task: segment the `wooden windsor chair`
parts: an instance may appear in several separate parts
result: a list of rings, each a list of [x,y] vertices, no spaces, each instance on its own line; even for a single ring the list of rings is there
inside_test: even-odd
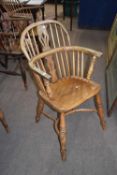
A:
[[[17,29],[13,24],[13,20],[8,22],[6,19],[1,18],[0,24],[0,63],[2,66],[0,72],[3,73],[10,75],[14,75],[21,76],[24,84],[24,86],[27,90],[27,82],[26,73],[24,65],[24,55],[21,50],[20,47],[20,31],[17,31]],[[14,66],[10,66],[10,69],[9,66],[9,61],[11,60],[15,60],[17,63],[14,69]],[[20,72],[16,69],[19,67]]]
[[[103,110],[102,103],[100,95],[100,85],[90,80],[94,70],[94,66],[97,58],[101,57],[102,53],[94,50],[82,47],[74,46],[70,46],[69,36],[67,37],[68,33],[67,32],[61,23],[52,20],[32,24],[25,29],[22,34],[20,43],[22,50],[27,58],[29,62],[30,67],[33,71],[34,75],[38,78],[38,89],[39,99],[37,107],[36,121],[38,122],[40,118],[41,114],[53,119],[56,132],[58,135],[60,143],[60,147],[62,159],[65,160],[66,158],[66,115],[76,112],[90,112],[94,111],[98,113],[99,119],[102,127],[104,130],[106,125],[105,123]],[[93,97],[94,97],[96,105],[96,109],[88,109],[78,108],[80,105]],[[45,104],[57,112],[57,117],[58,118],[54,119],[48,114],[43,111]],[[65,46],[65,41],[69,41],[67,43]]]

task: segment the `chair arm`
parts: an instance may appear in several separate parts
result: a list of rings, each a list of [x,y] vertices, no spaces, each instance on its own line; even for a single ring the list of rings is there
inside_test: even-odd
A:
[[[76,48],[77,49],[78,47],[79,51],[83,51],[84,53],[91,54],[91,55],[97,57],[95,58],[99,58],[104,54],[102,52],[92,49],[85,47],[75,46],[71,46],[75,48],[74,49]]]
[[[45,78],[49,80],[51,79],[51,75],[50,75],[43,71],[38,68],[37,69],[35,65],[36,63],[39,59],[42,59],[50,55],[57,54],[58,52],[65,51],[74,51],[85,52],[83,53],[88,54],[92,56],[92,61],[91,61],[87,77],[87,79],[91,79],[90,78],[93,72],[95,63],[97,58],[101,57],[102,55],[102,53],[98,51],[84,47],[74,46],[67,46],[65,47],[61,47],[53,49],[50,50],[45,52],[41,53],[38,55],[34,57],[33,58],[30,62],[29,60],[29,65],[31,68],[33,70]]]
[[[51,78],[51,75],[50,75],[43,71],[39,68],[38,68],[35,66],[33,61],[30,61],[29,63],[29,67],[35,72],[40,75],[44,78],[48,80],[52,79]]]

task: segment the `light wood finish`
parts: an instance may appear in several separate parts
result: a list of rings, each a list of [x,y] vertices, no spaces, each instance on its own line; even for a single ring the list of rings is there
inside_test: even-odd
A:
[[[4,117],[4,115],[2,111],[0,111],[0,121],[8,134],[9,132],[10,131],[7,123]]]
[[[55,129],[60,141],[60,147],[62,159],[65,160],[66,158],[66,124],[65,117],[70,114],[76,112],[92,112],[96,111],[96,109],[83,109],[78,108],[80,105],[95,96],[97,106],[97,111],[98,113],[102,128],[105,129],[105,123],[102,109],[101,98],[99,94],[101,88],[100,85],[91,80],[94,69],[95,64],[97,59],[101,57],[102,53],[88,48],[75,46],[71,46],[69,36],[65,28],[59,22],[50,20],[50,21],[39,22],[32,24],[26,28],[22,34],[21,39],[21,48],[28,60],[30,68],[32,69],[34,74],[39,77],[39,85],[41,85],[38,90],[39,98],[41,103],[38,105],[39,111],[39,119],[41,113],[42,113],[54,121],[55,125],[54,124]],[[57,117],[55,120],[49,115],[42,112],[43,106],[44,108],[44,103],[51,107],[51,108],[57,112]]]
[[[50,20],[44,20],[46,21],[42,21],[34,23],[30,25],[26,28],[22,34],[21,38],[22,38],[24,38],[24,41],[21,39],[21,45],[20,43],[22,49],[28,60],[29,61],[36,56],[41,52],[46,50],[47,51],[51,46],[51,48],[55,48],[65,46],[70,46],[71,44],[70,38],[68,33],[64,26],[59,22],[58,21]],[[60,66],[58,60],[58,56],[56,53],[56,57],[58,65],[58,69],[60,69]],[[67,59],[67,52],[65,55]]]
[[[60,113],[60,116],[57,117],[60,117],[60,121],[59,132],[60,146],[61,146],[60,150],[61,152],[62,160],[66,160],[66,129],[65,114],[64,113]]]

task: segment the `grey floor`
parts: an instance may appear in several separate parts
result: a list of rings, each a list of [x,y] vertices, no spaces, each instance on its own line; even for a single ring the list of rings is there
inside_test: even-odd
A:
[[[73,24],[73,30],[70,34],[73,43],[82,46],[93,48],[99,50],[103,52],[102,58],[98,60],[95,71],[94,79],[101,84],[102,88],[102,93],[101,93],[103,100],[105,112],[105,116],[107,124],[107,129],[104,131],[101,129],[98,118],[96,113],[78,113],[73,115],[67,118],[67,127],[68,131],[67,138],[67,161],[63,162],[61,159],[59,149],[59,143],[56,135],[52,127],[52,122],[46,118],[42,116],[40,123],[36,124],[34,119],[37,100],[37,93],[36,88],[28,72],[27,71],[28,83],[28,90],[26,91],[23,86],[23,84],[20,77],[16,77],[0,74],[0,106],[4,112],[10,127],[10,134],[6,134],[1,124],[0,127],[0,175],[72,175],[113,175],[117,174],[117,125],[116,108],[113,112],[110,118],[107,117],[106,112],[106,97],[105,80],[104,73],[105,75],[106,55],[106,48],[108,33],[108,31],[86,30],[78,29],[77,25],[77,21],[78,20],[74,19]],[[69,31],[69,19],[66,18],[63,22]],[[45,110],[56,116],[56,114],[47,107],[45,107]],[[87,106],[92,107],[93,103],[94,102],[90,101],[84,105]],[[62,17],[58,20],[62,21]]]

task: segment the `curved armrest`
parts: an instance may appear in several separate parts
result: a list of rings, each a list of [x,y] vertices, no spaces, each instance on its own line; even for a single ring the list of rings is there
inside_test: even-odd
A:
[[[30,68],[34,71],[40,75],[44,78],[48,80],[52,79],[51,78],[51,75],[50,75],[43,71],[39,68],[36,68],[36,67],[33,62],[34,61],[30,61],[29,64]]]
[[[91,61],[87,77],[87,79],[91,79],[90,78],[93,72],[95,63],[97,58],[101,57],[102,56],[102,52],[101,52],[91,49],[85,47],[73,46],[67,46],[65,47],[61,47],[49,50],[50,51],[46,51],[42,53],[41,53],[38,55],[34,57],[33,57],[31,61],[29,61],[29,65],[31,68],[33,70],[39,74],[43,77],[49,80],[51,79],[51,75],[50,75],[47,73],[43,71],[39,68],[36,67],[36,62],[43,58],[48,57],[51,55],[56,54],[60,52],[68,52],[73,51],[82,52],[86,54],[91,56],[92,57],[92,61]],[[83,67],[83,66],[84,65],[80,66]]]
[[[75,50],[79,49],[79,51],[83,51],[85,53],[90,54],[95,57],[98,58],[99,58],[104,54],[102,52],[92,49],[86,47],[76,46],[71,46],[74,47]]]

